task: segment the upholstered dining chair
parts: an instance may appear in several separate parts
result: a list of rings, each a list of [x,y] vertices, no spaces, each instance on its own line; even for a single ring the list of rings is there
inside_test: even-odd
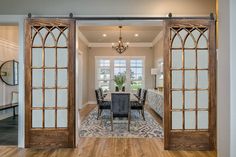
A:
[[[111,93],[111,129],[113,132],[113,119],[116,117],[127,117],[128,119],[128,131],[130,131],[130,123],[131,117],[130,113],[131,115],[130,108],[130,93]]]
[[[108,94],[104,94],[103,89],[101,88],[99,88],[99,91],[102,98],[103,100],[107,95]]]
[[[97,102],[98,108],[98,110],[97,121],[101,115],[103,110],[106,109],[110,109],[111,107],[111,102],[109,101],[104,101],[102,97],[99,89],[96,89],[95,92]]]
[[[141,94],[142,88],[138,88],[137,91],[137,93],[134,93],[134,95],[139,101]]]
[[[143,117],[144,121],[145,120],[144,111],[145,102],[146,100],[147,90],[143,89],[141,90],[140,99],[136,101],[131,101],[131,110],[137,110],[141,111],[141,113]]]

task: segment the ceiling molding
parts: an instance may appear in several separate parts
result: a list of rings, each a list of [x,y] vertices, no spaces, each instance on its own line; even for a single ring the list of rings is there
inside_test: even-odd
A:
[[[129,47],[153,47],[153,44],[150,42],[142,42],[138,43],[129,43]],[[88,47],[112,47],[112,43],[89,43]]]
[[[163,29],[155,38],[152,42],[152,45],[155,46],[155,45],[159,40],[163,39],[164,31],[163,33]]]
[[[82,33],[78,28],[78,36],[86,45],[87,46],[90,44],[86,37],[82,34]]]
[[[17,44],[7,40],[3,39],[0,38],[0,46],[8,48],[15,50],[18,50],[19,48],[19,46]]]

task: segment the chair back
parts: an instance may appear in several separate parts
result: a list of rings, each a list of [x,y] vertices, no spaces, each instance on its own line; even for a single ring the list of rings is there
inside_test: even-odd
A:
[[[141,92],[140,97],[140,101],[141,105],[145,105],[146,98],[147,92],[147,90],[146,89],[142,89]]]
[[[140,88],[138,88],[137,91],[136,95],[140,98],[142,89]]]
[[[113,114],[113,117],[127,117],[130,111],[130,93],[111,93],[111,110]]]
[[[101,88],[97,89],[99,90],[101,97],[103,97],[103,89]]]
[[[97,103],[99,105],[102,99],[101,97],[100,90],[98,89],[96,89],[95,92]]]

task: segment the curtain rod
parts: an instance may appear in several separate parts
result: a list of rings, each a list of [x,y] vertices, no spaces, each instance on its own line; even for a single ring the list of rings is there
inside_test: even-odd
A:
[[[158,20],[175,19],[180,19],[178,20],[185,19],[207,19],[214,20],[215,18],[213,13],[210,13],[210,16],[194,17],[173,17],[171,12],[170,14],[169,12],[168,17],[115,17],[117,16],[111,17],[81,17],[77,16],[79,17],[73,16],[72,12],[71,14],[70,12],[69,17],[32,17],[32,14],[30,13],[28,13],[28,18],[61,18],[66,19],[83,20],[87,21],[92,20],[121,20],[119,21],[124,20]]]

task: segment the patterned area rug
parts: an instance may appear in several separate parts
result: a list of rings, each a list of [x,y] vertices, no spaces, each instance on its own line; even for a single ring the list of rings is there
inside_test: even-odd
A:
[[[128,130],[128,122],[127,118],[118,119],[114,119],[113,122],[113,131],[111,131],[110,115],[110,111],[108,110],[104,110],[99,120],[97,120],[97,108],[93,109],[90,113],[81,124],[79,134],[80,137],[115,137],[136,138],[152,138],[156,137],[163,138],[163,129],[150,114],[146,110],[145,113],[145,118],[146,120],[144,121],[141,114],[140,115],[138,111],[131,111],[131,116],[130,133]]]

